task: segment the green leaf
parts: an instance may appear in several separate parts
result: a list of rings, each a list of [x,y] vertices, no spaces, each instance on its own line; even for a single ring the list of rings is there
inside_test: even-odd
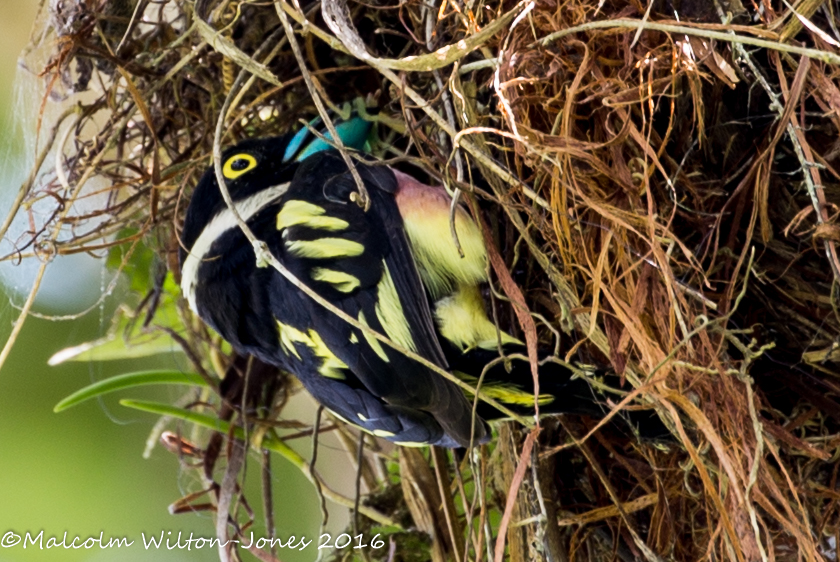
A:
[[[182,353],[182,350],[169,334],[154,326],[162,326],[180,332],[184,331],[176,304],[178,296],[164,294],[155,316],[153,327],[143,328],[142,318],[135,318],[135,312],[122,305],[118,310],[107,335],[101,338],[66,348],[57,352],[49,359],[48,364],[54,366],[67,361],[100,361],[132,359],[162,354]]]
[[[185,421],[223,433],[228,433],[230,427],[230,423],[220,419],[214,415],[202,414],[194,411],[176,407],[171,405],[148,401],[138,400],[124,399],[119,402],[123,406],[138,410],[163,416],[168,416]],[[241,428],[237,428],[236,436],[241,438],[245,435]]]
[[[181,349],[162,328],[183,332],[183,327],[178,308],[181,291],[170,273],[164,279],[152,324],[149,328],[144,326],[145,311],[139,312],[124,304],[118,308],[107,335],[101,338],[63,349],[54,354],[49,360],[51,367],[67,361],[103,361],[140,358],[161,354],[182,353]],[[112,248],[108,258],[108,266],[114,270],[121,265],[126,251],[133,250],[122,271],[131,283],[131,291],[140,296],[145,295],[154,285],[154,265],[157,259],[155,252],[142,241],[126,242]],[[120,238],[129,238],[136,234],[137,230],[127,229],[120,233]]]
[[[166,353],[179,353],[183,351],[169,337],[161,333],[153,333],[144,338],[136,338],[131,345],[127,345],[122,337],[115,335],[106,337],[63,349],[55,353],[48,361],[49,366],[55,366],[67,361],[103,361],[141,358]]]
[[[156,259],[156,252],[146,244],[144,239],[137,241],[128,241],[112,247],[109,252],[106,262],[108,268],[114,272],[123,264],[123,272],[129,281],[131,290],[142,295],[153,286],[153,265]],[[126,228],[118,233],[118,239],[130,239],[138,234],[138,230],[133,228]],[[128,251],[133,251],[126,263],[122,263]]]
[[[115,376],[92,384],[77,391],[59,402],[54,409],[56,413],[98,396],[116,391],[142,386],[156,384],[179,384],[197,386],[208,386],[207,382],[198,374],[167,370],[158,370],[154,371],[142,371]]]

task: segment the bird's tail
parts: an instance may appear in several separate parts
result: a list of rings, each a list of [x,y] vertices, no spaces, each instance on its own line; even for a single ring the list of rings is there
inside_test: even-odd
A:
[[[530,416],[534,415],[534,381],[525,346],[507,343],[503,348],[507,360],[501,358],[497,349],[474,348],[464,352],[450,345],[445,349],[451,371],[465,381],[475,386],[481,378],[481,391],[519,415]],[[624,394],[620,378],[612,372],[601,369],[572,369],[565,365],[546,359],[550,354],[540,353],[541,362],[538,373],[539,389],[538,403],[541,414],[579,414],[601,419],[612,411],[608,402],[618,403]],[[619,429],[629,429],[647,439],[665,439],[669,433],[653,410],[634,410],[620,412],[615,418]],[[481,401],[476,412],[486,420],[498,419],[505,416],[495,408]]]

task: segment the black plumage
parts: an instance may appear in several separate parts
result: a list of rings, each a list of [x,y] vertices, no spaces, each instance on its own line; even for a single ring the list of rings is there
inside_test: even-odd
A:
[[[222,154],[223,169],[233,202],[256,236],[265,242],[273,255],[301,281],[351,317],[439,367],[473,384],[490,361],[497,358],[495,326],[488,320],[477,286],[485,277],[483,243],[467,213],[459,212],[458,225],[470,259],[453,258],[450,235],[435,226],[448,224],[448,204],[443,190],[423,185],[384,166],[361,162],[356,165],[370,199],[367,210],[357,203],[357,187],[342,158],[335,150],[322,150],[298,162],[286,152],[302,152],[292,136],[244,142]],[[471,401],[456,384],[327,311],[273,268],[256,266],[254,251],[221,198],[212,168],[202,177],[188,209],[182,237],[182,289],[192,308],[241,353],[250,354],[296,375],[314,398],[346,421],[376,435],[398,443],[462,447],[487,441],[490,432],[481,417],[473,418]],[[602,413],[597,398],[584,378],[573,379],[567,368],[549,364],[541,370],[543,412]],[[533,411],[533,386],[527,361],[516,361],[509,372],[502,363],[488,370],[482,389],[522,413]],[[503,333],[505,352],[523,352],[523,344]],[[480,404],[479,416],[498,417],[494,409]]]
[[[349,422],[395,442],[436,444],[451,447],[483,442],[490,434],[482,421],[472,422],[471,406],[457,385],[333,316],[274,270],[256,267],[253,249],[238,227],[231,226],[215,236],[206,254],[192,256],[199,261],[194,280],[184,277],[182,284],[188,297],[191,284],[195,286],[194,306],[199,315],[241,352],[248,353],[295,374],[318,401]],[[358,166],[372,201],[367,212],[349,198],[356,188],[340,156],[331,151],[311,155],[302,164],[288,163],[281,166],[269,158],[265,173],[261,169],[266,154],[249,144],[225,152],[224,161],[246,152],[259,161],[253,171],[227,181],[234,203],[244,206],[262,190],[288,182],[288,187],[275,198],[266,198],[247,221],[252,230],[295,275],[349,315],[361,319],[382,335],[403,331],[403,344],[443,369],[447,367],[394,199],[396,179],[387,167]],[[210,169],[197,188],[185,222],[182,259],[184,265],[202,232],[228,210],[217,202],[215,176]],[[289,214],[292,225],[277,225],[285,210],[300,202],[324,211],[323,217],[348,224],[338,232],[316,226],[325,223],[300,211]],[[318,281],[317,271],[326,271],[354,280],[352,290],[340,291],[336,282]],[[323,242],[336,239],[358,245],[360,252]],[[404,320],[400,331],[383,324],[383,319]]]

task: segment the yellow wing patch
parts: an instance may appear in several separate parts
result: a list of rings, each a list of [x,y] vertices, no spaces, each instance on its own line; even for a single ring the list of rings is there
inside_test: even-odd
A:
[[[439,300],[435,303],[434,316],[441,335],[464,351],[478,347],[485,349],[496,349],[499,336],[502,344],[522,342],[502,331],[497,335],[496,326],[488,319],[484,307],[484,303],[478,288],[472,286],[460,288],[455,294]]]
[[[326,282],[330,284],[337,290],[344,293],[349,293],[360,287],[360,280],[356,277],[344,272],[322,268],[314,268],[311,273],[311,278],[316,281]]]
[[[285,242],[286,249],[295,256],[305,258],[322,259],[356,257],[360,255],[364,252],[364,246],[360,243],[349,240],[338,238],[323,238],[315,240],[298,240]]]
[[[289,200],[283,207],[277,216],[276,226],[278,230],[292,226],[301,225],[316,229],[332,231],[340,231],[345,229],[350,225],[347,221],[335,217],[325,216],[326,211],[324,208],[305,201],[295,200]]]
[[[314,330],[310,329],[309,334],[312,344],[313,353],[322,360],[322,365],[317,369],[320,374],[326,377],[341,380],[345,379],[345,374],[341,371],[349,367],[336,356],[332,352],[326,345],[318,333]]]
[[[388,267],[383,263],[383,276],[378,285],[377,302],[375,309],[378,318],[388,337],[396,343],[409,350],[416,351],[416,346],[411,334],[411,330],[405,315],[395,286]]]
[[[277,321],[278,326],[281,346],[288,354],[292,354],[300,360],[300,356],[294,344],[297,342],[311,347],[311,342],[309,337],[301,331],[295,328]]]
[[[534,395],[508,383],[486,382],[481,387],[481,392],[494,399],[505,404],[515,405],[530,406],[534,405]],[[459,371],[453,371],[454,375],[463,381],[473,386],[478,383],[478,379]],[[540,394],[538,400],[538,405],[544,405],[549,404],[555,400],[554,396],[550,394]]]
[[[389,359],[379,340],[370,335],[366,332],[363,331],[362,334],[368,344],[373,350],[384,362],[388,363]],[[369,325],[362,310],[361,310],[358,317],[359,323],[369,328]]]
[[[316,331],[311,329],[306,333],[291,326],[278,322],[281,347],[289,354],[301,359],[300,354],[296,348],[294,343],[300,343],[310,348],[314,354],[321,362],[317,370],[324,377],[342,380],[346,378],[342,370],[349,367],[330,350]]]

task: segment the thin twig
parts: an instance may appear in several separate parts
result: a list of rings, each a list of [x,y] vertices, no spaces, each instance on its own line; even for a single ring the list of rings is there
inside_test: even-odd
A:
[[[615,19],[611,20],[589,22],[552,33],[540,39],[537,43],[544,46],[565,36],[595,29],[640,29],[703,37],[741,45],[750,45],[776,51],[789,53],[804,56],[833,65],[840,65],[840,55],[826,51],[800,47],[772,41],[730,33],[716,31],[683,25],[662,24],[654,22],[628,19]]]

